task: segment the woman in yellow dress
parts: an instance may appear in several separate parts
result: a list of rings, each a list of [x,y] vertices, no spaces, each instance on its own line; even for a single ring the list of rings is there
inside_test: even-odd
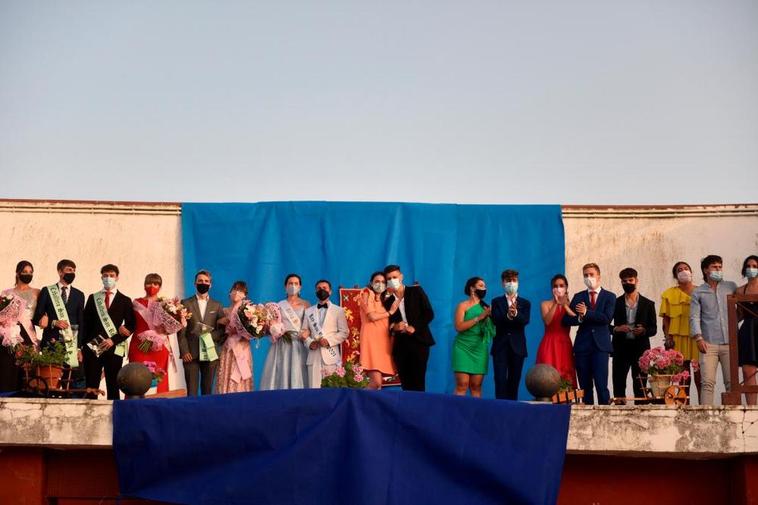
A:
[[[672,269],[673,276],[679,283],[663,292],[660,313],[666,348],[680,351],[684,358],[684,369],[691,372],[700,398],[701,378],[699,367],[699,351],[695,340],[690,337],[689,322],[691,295],[695,287],[692,281],[692,270],[688,263],[679,260]],[[688,378],[687,385],[691,384]]]

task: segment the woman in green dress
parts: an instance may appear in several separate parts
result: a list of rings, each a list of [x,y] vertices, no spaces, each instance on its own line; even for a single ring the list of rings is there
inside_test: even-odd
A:
[[[483,279],[479,277],[473,277],[466,282],[464,292],[469,298],[458,304],[455,314],[455,328],[458,333],[454,341],[452,362],[456,381],[455,394],[463,396],[470,390],[472,397],[481,397],[482,381],[488,370],[489,354],[490,343],[495,333],[495,329],[490,316],[491,309],[484,301],[486,294],[486,285]]]

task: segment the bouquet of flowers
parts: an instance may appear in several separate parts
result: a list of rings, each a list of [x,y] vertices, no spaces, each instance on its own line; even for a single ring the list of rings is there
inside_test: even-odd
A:
[[[164,379],[166,375],[166,371],[160,367],[154,362],[147,361],[143,363],[153,375],[153,379],[150,387],[155,387]]]
[[[274,303],[257,304],[247,299],[241,303],[237,312],[240,322],[248,340],[253,339],[260,339],[271,329],[272,325],[277,323],[281,326],[281,317],[278,305]]]
[[[672,383],[677,384],[686,381],[689,377],[689,371],[685,370],[683,366],[684,359],[682,354],[678,351],[673,349],[667,350],[663,347],[657,347],[646,350],[640,358],[638,363],[642,372],[651,375],[672,375]]]
[[[23,341],[20,328],[18,324],[26,308],[26,301],[9,291],[4,293],[0,297],[0,345],[10,348],[12,348]]]
[[[369,382],[368,378],[364,373],[364,369],[358,364],[348,361],[344,365],[339,365],[334,373],[329,374],[322,370],[322,381],[321,386],[324,388],[366,388]]]
[[[143,352],[158,351],[167,345],[169,334],[176,333],[186,324],[186,320],[190,318],[192,314],[181,304],[178,298],[161,298],[156,301],[150,301],[146,309],[138,301],[134,301],[134,307],[142,316],[150,329],[137,335],[140,341],[138,347]]]

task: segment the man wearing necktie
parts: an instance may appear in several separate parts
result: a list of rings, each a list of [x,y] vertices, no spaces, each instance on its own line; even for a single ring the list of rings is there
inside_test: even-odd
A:
[[[131,299],[117,289],[119,270],[116,265],[108,264],[101,268],[102,291],[89,295],[84,310],[84,320],[85,332],[80,332],[79,347],[82,356],[87,388],[98,389],[100,384],[103,371],[105,371],[107,397],[110,401],[119,399],[119,392],[116,379],[123,362],[123,354],[116,352],[119,344],[127,340],[134,330],[136,323]],[[95,301],[95,296],[103,298],[106,310],[114,331],[110,331],[105,327],[111,325],[103,321],[105,314],[99,314]],[[98,356],[87,344],[98,339],[99,336],[102,353]]]
[[[50,291],[55,285],[44,287],[40,290],[38,301],[33,318],[33,323],[43,329],[41,346],[46,347],[61,340],[60,332],[70,327],[82,331],[83,312],[85,299],[83,292],[72,286],[76,273],[76,266],[74,262],[65,258],[56,264],[59,280],[56,284],[67,313],[67,320],[60,320],[54,307]]]
[[[304,316],[305,320],[305,339],[304,344],[308,350],[306,363],[308,371],[307,387],[320,389],[322,376],[333,374],[338,366],[342,364],[341,345],[348,335],[347,319],[343,308],[337,305],[332,304],[329,299],[332,293],[331,283],[327,280],[321,280],[316,283],[316,293],[319,303],[306,309]]]
[[[608,370],[610,354],[612,350],[610,329],[609,325],[613,318],[616,298],[613,293],[600,287],[600,270],[597,264],[589,263],[583,266],[584,282],[588,289],[574,295],[570,304],[571,308],[576,315],[572,316],[567,313],[562,320],[564,326],[578,326],[574,346],[575,363],[580,386],[584,391],[584,404],[594,404],[593,384],[597,391],[599,404],[606,405],[610,403],[610,393],[608,387]]]

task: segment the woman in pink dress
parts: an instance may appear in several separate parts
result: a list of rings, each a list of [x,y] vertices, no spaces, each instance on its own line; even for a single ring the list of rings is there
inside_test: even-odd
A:
[[[253,391],[253,365],[249,337],[243,327],[238,315],[238,310],[248,293],[247,284],[243,281],[237,281],[232,285],[229,295],[232,306],[225,310],[226,314],[222,321],[226,326],[226,337],[221,351],[218,374],[216,385],[216,393],[221,394]]]
[[[545,332],[538,349],[536,364],[544,363],[552,366],[560,373],[561,377],[570,382],[575,389],[577,385],[573,354],[573,348],[570,336],[570,328],[561,324],[564,313],[575,316],[569,305],[569,298],[567,290],[568,282],[565,276],[557,273],[551,280],[553,299],[541,302],[541,313],[545,326]]]
[[[370,382],[367,389],[381,389],[384,376],[391,376],[397,373],[391,356],[392,348],[389,330],[389,318],[398,308],[394,304],[389,311],[385,310],[382,301],[382,295],[386,290],[385,278],[383,272],[376,272],[371,276],[369,286],[361,291],[358,302],[359,302],[361,322],[360,341],[360,363],[369,376]]]

